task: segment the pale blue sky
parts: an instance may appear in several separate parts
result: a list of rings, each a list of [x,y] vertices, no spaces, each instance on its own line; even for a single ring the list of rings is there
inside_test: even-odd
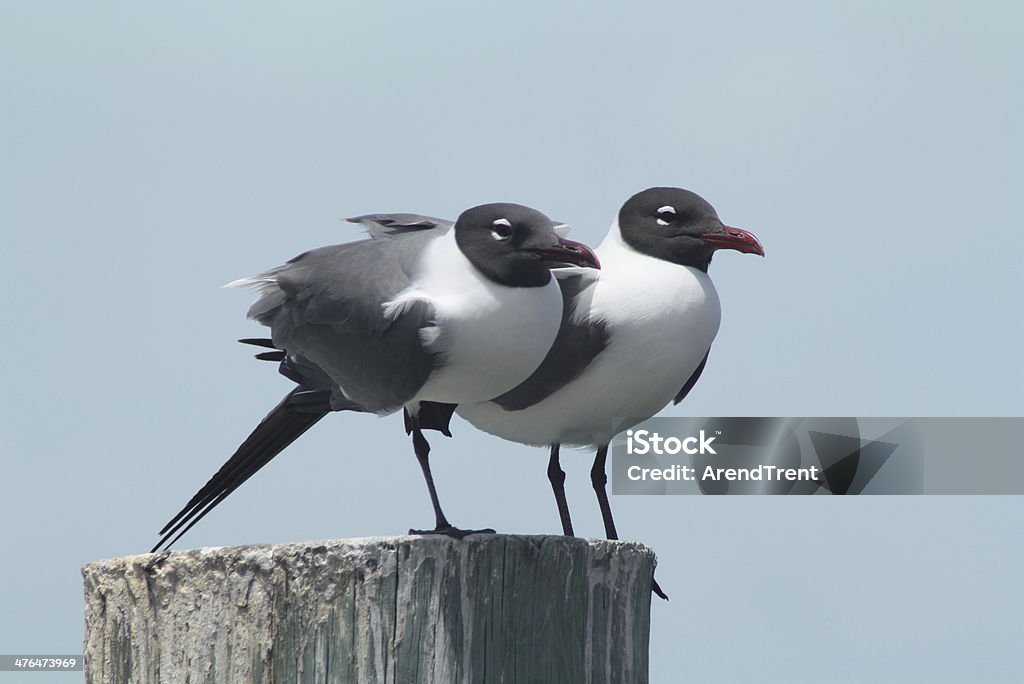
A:
[[[306,248],[359,237],[340,217],[375,211],[416,211],[445,216],[486,201],[518,201],[575,225],[574,237],[597,244],[624,198],[649,185],[681,185],[706,196],[725,221],[758,234],[768,258],[722,253],[711,269],[723,303],[723,325],[706,373],[679,415],[1024,415],[1020,194],[1024,148],[1024,10],[1019,3],[584,3],[305,3],[164,3],[2,3],[0,12],[0,225],[7,296],[0,301],[5,333],[0,453],[3,469],[0,652],[81,652],[81,565],[89,560],[146,551],[159,528],[213,472],[289,384],[233,340],[261,332],[243,317],[251,296],[219,285],[279,263]],[[622,536],[650,543],[660,555],[659,579],[673,601],[653,605],[652,681],[1009,681],[1020,677],[1015,654],[1024,636],[1020,498],[776,498],[618,497],[613,500]],[[186,537],[180,547],[392,534],[431,523],[427,494],[397,418],[343,415],[330,417],[238,491]],[[435,440],[434,469],[452,522],[532,534],[559,530],[541,450],[502,443],[458,422],[455,440]],[[597,536],[601,527],[587,478],[590,456],[571,452],[565,459],[577,532]],[[31,681],[71,681],[74,675],[35,675]]]

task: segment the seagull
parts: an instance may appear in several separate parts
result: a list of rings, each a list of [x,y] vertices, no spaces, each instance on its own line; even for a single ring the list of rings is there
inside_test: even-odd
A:
[[[515,388],[489,401],[459,404],[457,413],[478,428],[511,441],[550,448],[548,473],[565,536],[574,535],[564,489],[565,474],[558,462],[562,444],[597,449],[590,477],[599,503],[607,539],[618,539],[606,490],[607,447],[614,435],[652,416],[670,402],[678,404],[693,388],[704,369],[720,323],[720,302],[708,271],[714,253],[721,248],[765,256],[760,242],[749,232],[723,224],[712,205],[690,190],[657,186],[638,193],[625,202],[604,241],[596,251],[603,267],[591,277],[559,280],[565,300],[562,326],[544,361],[531,376]],[[655,593],[666,598],[655,581]]]
[[[434,530],[409,530],[415,534],[442,534],[458,538],[481,530],[462,530],[450,524],[442,511],[428,462],[429,446],[421,431],[421,419],[437,422],[433,407],[491,399],[517,386],[539,366],[556,337],[562,318],[562,294],[550,268],[571,263],[586,272],[599,265],[590,248],[557,235],[554,222],[539,211],[517,204],[497,203],[468,208],[456,221],[441,228],[427,219],[384,224],[363,216],[350,220],[372,226],[371,239],[310,250],[277,268],[230,283],[226,287],[254,287],[261,293],[247,315],[271,329],[271,338],[241,340],[272,349],[257,357],[280,362],[280,372],[297,384],[258,425],[223,466],[162,529],[154,551],[170,546],[239,486],[328,413],[335,411],[354,411],[386,415],[401,410],[428,488],[435,516]]]

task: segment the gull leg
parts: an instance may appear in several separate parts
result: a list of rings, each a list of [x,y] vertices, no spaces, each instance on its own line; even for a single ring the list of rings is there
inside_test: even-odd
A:
[[[564,536],[575,536],[573,529],[564,488],[565,474],[560,466],[559,457],[560,445],[556,443],[551,445],[547,474],[554,494]]]
[[[470,534],[487,533],[494,533],[494,529],[465,530],[452,526],[446,517],[441,507],[429,464],[429,456],[430,446],[415,420],[406,413],[407,424],[410,428],[415,454],[424,476],[434,511],[436,524],[434,530],[422,530],[410,529],[409,534],[418,535],[441,534],[455,538],[460,539]]]
[[[591,471],[591,480],[599,505],[605,530],[606,538],[616,541],[618,538],[606,489],[607,480],[606,469],[607,452],[608,446],[606,444],[599,447],[595,455],[595,459]]]
[[[604,444],[597,449],[591,472],[591,481],[597,497],[607,538],[611,540],[618,540],[618,536],[615,526],[606,489],[607,480],[606,467],[608,445]],[[662,599],[669,600],[661,588],[656,579],[652,578],[652,591]]]

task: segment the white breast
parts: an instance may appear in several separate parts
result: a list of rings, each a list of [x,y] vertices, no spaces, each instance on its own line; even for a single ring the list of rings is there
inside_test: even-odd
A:
[[[639,254],[622,241],[616,225],[597,251],[603,266],[597,282],[577,304],[577,317],[590,316],[606,321],[610,335],[609,345],[577,379],[538,404],[521,411],[507,411],[490,402],[459,406],[459,414],[481,429],[514,441],[539,445],[554,443],[596,445],[608,442],[613,435],[613,420],[629,417],[642,420],[654,415],[673,399],[703,359],[715,337],[720,323],[720,304],[713,283],[705,272]]]
[[[543,287],[508,287],[494,283],[476,270],[456,245],[453,230],[428,245],[420,262],[426,265],[417,278],[417,286],[399,295],[389,306],[400,306],[405,301],[419,299],[429,302],[436,312],[436,327],[425,329],[421,336],[428,348],[443,353],[444,364],[430,376],[413,401],[429,400],[453,403],[483,401],[504,393],[524,380],[539,366],[555,338],[561,320],[562,302],[559,288],[554,278]]]

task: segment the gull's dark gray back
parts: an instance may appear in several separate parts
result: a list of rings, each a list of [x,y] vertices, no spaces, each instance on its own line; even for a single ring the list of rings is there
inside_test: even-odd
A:
[[[348,222],[360,224],[364,228],[371,238],[383,238],[394,237],[430,231],[446,232],[454,226],[454,222],[445,219],[410,213],[378,213],[346,218]]]

